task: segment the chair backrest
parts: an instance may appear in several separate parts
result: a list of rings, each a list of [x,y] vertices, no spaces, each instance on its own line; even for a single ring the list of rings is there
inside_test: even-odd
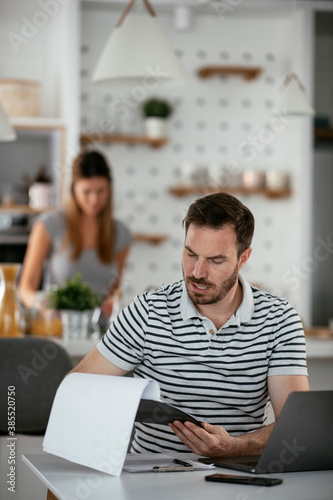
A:
[[[63,347],[56,342],[47,338],[23,337],[25,338],[0,338],[0,434],[8,434],[8,428],[14,423],[13,416],[15,416],[15,433],[32,434],[43,434],[46,428],[53,400],[57,389],[64,377],[72,368],[70,357]]]

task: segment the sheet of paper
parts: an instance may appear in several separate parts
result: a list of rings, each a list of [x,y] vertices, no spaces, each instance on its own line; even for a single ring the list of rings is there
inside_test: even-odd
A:
[[[166,454],[155,453],[153,454],[128,454],[125,461],[124,465],[123,470],[129,472],[152,472],[154,466],[163,467],[173,464],[174,457]],[[195,470],[200,470],[215,469],[214,465],[205,464],[195,461],[184,459],[185,461],[193,466]]]
[[[172,463],[173,459],[170,455],[155,453],[153,454],[128,454],[125,461],[124,465],[123,470],[129,472],[151,472],[154,466],[162,467],[167,466]]]
[[[121,473],[126,456],[136,413],[141,398],[159,399],[160,389],[157,382],[145,379],[78,373],[72,373],[66,377],[59,387],[55,397],[43,443],[43,450],[74,462],[117,476]]]

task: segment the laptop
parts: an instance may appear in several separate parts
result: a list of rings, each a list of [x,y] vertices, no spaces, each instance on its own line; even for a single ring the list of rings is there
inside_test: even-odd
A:
[[[200,462],[256,474],[267,473],[275,473],[301,471],[326,470],[333,469],[333,391],[310,391],[308,392],[293,392],[288,397],[276,424],[261,455],[257,456],[199,458]]]

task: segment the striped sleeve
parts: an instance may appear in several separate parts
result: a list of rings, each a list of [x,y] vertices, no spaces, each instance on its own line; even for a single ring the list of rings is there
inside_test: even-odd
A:
[[[275,375],[308,375],[306,357],[306,348],[304,332],[301,320],[298,314],[288,303],[280,304],[279,310],[274,312],[277,323],[277,327],[275,331],[273,346],[269,362],[268,376]]]
[[[112,363],[122,369],[129,371],[135,368],[143,359],[143,353],[145,338],[145,332],[148,320],[148,308],[145,298],[145,294],[135,299],[130,305],[123,309],[116,319],[112,322],[108,331],[104,336],[102,340],[98,343],[97,348],[102,355]]]

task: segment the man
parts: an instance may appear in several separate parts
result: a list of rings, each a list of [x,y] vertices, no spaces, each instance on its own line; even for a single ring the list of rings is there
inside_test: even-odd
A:
[[[192,451],[205,456],[232,456],[261,454],[274,425],[266,425],[266,406],[269,397],[277,419],[288,395],[292,391],[309,390],[307,375],[304,333],[299,316],[286,301],[263,292],[248,283],[238,274],[253,252],[250,247],[254,229],[254,219],[249,209],[233,196],[223,193],[202,197],[191,205],[185,218],[185,242],[182,256],[183,280],[138,297],[120,313],[100,343],[84,358],[74,371],[115,375],[123,375],[132,369],[136,377],[156,379],[161,387],[161,395],[165,401],[190,413],[203,422],[203,428],[191,423],[174,422],[168,426],[138,423],[132,446],[132,452]]]

